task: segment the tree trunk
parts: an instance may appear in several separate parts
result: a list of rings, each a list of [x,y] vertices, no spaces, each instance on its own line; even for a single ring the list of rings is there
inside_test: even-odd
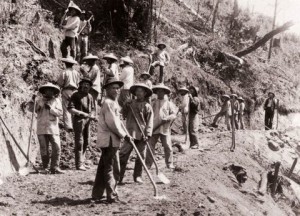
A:
[[[217,0],[216,4],[214,9],[212,22],[211,31],[214,32],[214,28],[217,16],[219,4],[220,4],[221,0]]]
[[[238,57],[241,57],[246,55],[254,51],[265,44],[268,41],[274,36],[282,32],[287,30],[296,23],[290,21],[288,22],[287,22],[281,26],[268,33],[261,39],[256,42],[256,43],[245,49],[236,53],[235,55]]]

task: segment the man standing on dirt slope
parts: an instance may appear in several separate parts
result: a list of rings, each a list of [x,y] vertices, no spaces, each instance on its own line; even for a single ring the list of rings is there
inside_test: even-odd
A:
[[[97,110],[98,98],[101,93],[101,73],[96,61],[100,59],[97,56],[90,54],[89,55],[83,58],[83,63],[80,68],[80,71],[83,76],[89,78],[92,83],[92,88],[90,88],[90,92],[88,92],[92,95],[95,105],[96,112],[97,114]]]
[[[65,63],[66,69],[66,70],[61,73],[58,78],[57,83],[61,88],[62,90],[62,95],[63,113],[63,117],[64,127],[67,132],[72,132],[73,130],[72,120],[72,116],[70,112],[68,111],[68,107],[72,94],[76,91],[78,87],[78,83],[80,82],[80,73],[73,69],[73,65],[78,63],[76,61],[71,58],[64,58],[60,59]]]
[[[244,121],[244,117],[245,103],[243,98],[241,97],[238,98],[239,104],[238,119],[238,120],[240,124],[240,129],[243,130],[245,129]]]
[[[62,57],[65,58],[68,56],[68,46],[70,49],[70,56],[72,56],[74,60],[76,57],[76,38],[80,24],[80,20],[81,10],[78,6],[73,3],[67,9],[70,16],[66,17],[64,16],[62,19],[61,26],[65,31],[65,37],[63,41],[62,42],[61,47]]]
[[[118,58],[112,53],[110,53],[105,55],[104,55],[103,59],[107,61],[108,64],[108,68],[107,68],[103,71],[105,75],[104,74],[104,79],[103,83],[106,83],[106,80],[110,77],[115,77],[118,81],[119,79],[119,68],[117,62],[118,62]]]
[[[221,109],[216,115],[211,126],[216,128],[218,127],[217,123],[221,117],[225,116],[225,123],[229,131],[231,130],[231,126],[230,121],[231,121],[229,117],[229,113],[231,113],[231,105],[230,98],[229,96],[225,94],[226,95],[222,95],[221,99],[222,105],[219,100],[218,102],[220,107],[221,105]]]
[[[128,56],[121,58],[122,64],[121,63],[122,69],[120,76],[120,82],[121,80],[124,84],[123,88],[121,90],[119,98],[119,104],[122,108],[126,102],[127,101],[131,99],[130,89],[134,82],[134,72],[133,63],[132,59]]]
[[[187,132],[187,119],[189,111],[189,90],[185,87],[181,87],[183,88],[178,89],[179,98],[181,103],[180,102],[180,107],[179,107],[182,117],[183,131],[185,135]]]
[[[168,65],[170,61],[170,56],[166,50],[166,45],[163,43],[159,43],[157,46],[158,48],[159,49],[152,54],[151,53],[151,58],[154,60],[152,64],[151,65],[150,70],[150,74],[152,75],[154,74],[154,70],[158,65],[160,70],[159,75],[159,83],[164,83],[164,67]]]
[[[168,100],[168,97],[165,97],[166,94],[170,94],[171,90],[163,84],[160,84],[153,87],[153,93],[157,94],[157,99],[152,102],[152,106],[154,114],[154,119],[153,126],[154,124],[153,134],[149,141],[153,153],[155,153],[155,147],[159,137],[161,141],[164,148],[166,166],[170,169],[174,169],[173,160],[173,152],[171,140],[171,132],[170,125],[172,121],[176,118],[177,108],[173,103]],[[153,162],[151,155],[149,150],[147,150],[146,157],[146,166],[150,169]]]
[[[74,133],[75,147],[75,165],[77,170],[85,171],[86,167],[84,166],[85,154],[87,148],[90,143],[90,120],[96,120],[95,105],[94,100],[91,94],[89,94],[91,87],[93,84],[89,78],[83,78],[80,82],[78,91],[74,93],[71,97],[70,102],[68,107],[70,112],[74,115],[73,122]]]
[[[233,115],[233,123],[232,120],[231,118],[231,122],[232,127],[235,127],[238,131],[239,127],[238,120],[239,104],[239,101],[237,100],[238,96],[235,94],[233,94],[229,97],[231,97],[231,104],[233,107],[233,114],[231,109],[229,111],[230,119],[232,116]]]
[[[152,95],[152,91],[149,87],[144,84],[139,83],[134,85],[130,89],[130,93],[137,97],[132,101],[128,101],[124,106],[122,111],[123,115],[126,119],[126,127],[130,136],[132,136],[137,147],[143,159],[145,158],[146,152],[146,143],[148,139],[152,136],[153,128],[153,111],[151,105],[145,100]],[[125,141],[121,148],[120,153],[120,164],[121,168],[120,177],[120,182],[121,184],[125,173],[127,163],[130,155],[133,149],[133,145]],[[134,173],[133,174],[134,181],[141,184],[143,183],[142,176],[142,163],[138,157],[135,161]],[[135,119],[135,115],[137,117],[138,124]],[[140,130],[140,125],[143,130],[143,133]],[[131,113],[133,109],[134,113]],[[146,137],[143,136],[144,133]]]
[[[265,116],[265,130],[270,130],[272,129],[273,121],[275,110],[276,108],[277,110],[275,95],[273,92],[270,92],[268,95],[268,97],[265,102],[264,104]]]
[[[60,100],[58,97],[60,90],[58,86],[49,83],[44,85],[39,88],[39,92],[44,96],[37,99],[36,104],[35,110],[37,114],[37,133],[40,146],[40,150],[43,167],[47,173],[50,159],[49,147],[49,143],[51,143],[52,150],[51,151],[51,159],[50,174],[60,174],[64,173],[59,167],[61,148],[59,132],[59,118],[62,114],[62,105]],[[28,103],[30,112],[33,112],[34,104],[33,100]],[[36,98],[34,94],[33,99]]]
[[[97,171],[92,193],[92,198],[97,200],[102,199],[105,189],[108,203],[118,202],[118,196],[116,192],[116,184],[119,179],[120,168],[119,165],[119,153],[118,151],[121,145],[121,140],[123,139],[128,142],[131,142],[133,139],[127,135],[122,125],[120,117],[120,107],[117,101],[117,97],[119,93],[120,89],[123,85],[123,82],[120,81],[113,77],[108,79],[106,83],[103,87],[106,91],[106,97],[101,108],[99,116],[97,138],[97,142],[100,147],[102,152],[100,160]]]
[[[188,114],[189,120],[189,124],[188,129],[190,140],[190,145],[192,149],[198,149],[199,147],[198,135],[199,125],[199,118],[198,113],[200,110],[200,101],[198,97],[199,88],[192,86],[190,86],[189,91],[190,92],[189,97],[189,116]]]
[[[89,41],[88,39],[90,34],[92,30],[92,27],[88,15],[92,16],[92,15],[87,13],[84,11],[82,11],[80,18],[81,21],[80,24],[78,31],[78,35],[77,52],[77,59],[80,63],[84,57],[87,56],[88,50],[88,45]]]

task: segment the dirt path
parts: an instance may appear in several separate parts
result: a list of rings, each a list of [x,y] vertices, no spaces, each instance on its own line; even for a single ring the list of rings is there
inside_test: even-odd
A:
[[[128,215],[254,215],[293,215],[292,211],[286,203],[280,200],[276,204],[270,196],[260,197],[256,192],[259,179],[259,172],[264,170],[253,157],[255,147],[250,145],[253,140],[247,140],[242,132],[238,136],[237,144],[239,144],[235,153],[229,152],[230,140],[229,133],[210,134],[202,135],[201,140],[202,146],[201,150],[188,150],[185,154],[177,153],[175,157],[175,165],[180,168],[172,172],[164,168],[163,160],[159,160],[159,165],[172,183],[168,185],[158,184],[159,195],[165,195],[165,199],[154,199],[152,187],[148,179],[144,185],[133,184],[132,173],[133,164],[131,161],[124,180],[126,184],[118,188],[121,200],[127,204],[94,204],[89,199],[96,170],[96,166],[85,172],[70,170],[64,175],[38,175],[32,174],[25,177],[12,177],[0,187],[0,215]],[[240,165],[247,169],[248,179],[243,186],[239,186],[233,174],[229,171],[224,171],[223,167],[233,163]]]

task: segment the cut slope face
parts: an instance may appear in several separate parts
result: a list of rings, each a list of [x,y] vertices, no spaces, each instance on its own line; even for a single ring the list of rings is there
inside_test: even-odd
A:
[[[44,57],[36,53],[26,41],[27,38],[34,43],[41,50],[48,55],[49,42],[52,38],[54,53],[58,57],[59,38],[61,34],[52,26],[50,13],[41,9],[35,0],[23,1],[19,1],[15,5],[6,0],[0,2],[0,11],[2,15],[0,19],[2,23],[0,31],[1,31],[0,64],[0,100],[1,116],[25,153],[27,153],[30,127],[31,114],[21,107],[23,103],[30,100],[32,95],[39,85],[53,79],[54,76],[59,73],[58,62],[48,57]],[[25,165],[26,161],[24,157],[16,147],[16,145],[6,130],[1,121],[0,141],[0,177],[19,170],[19,168]],[[35,162],[35,157],[37,149],[37,141],[35,132],[33,132],[32,146],[30,156],[31,160]],[[34,131],[36,127],[34,123]]]

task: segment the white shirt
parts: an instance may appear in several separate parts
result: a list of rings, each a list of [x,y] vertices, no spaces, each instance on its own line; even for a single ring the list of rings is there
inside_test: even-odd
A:
[[[80,23],[81,22],[79,17],[77,16],[75,16],[73,17],[70,16],[66,18],[66,25],[63,26],[63,29],[65,29],[65,36],[68,37],[72,37],[72,38],[76,37],[79,29]]]
[[[124,85],[123,89],[128,90],[129,90],[132,85],[133,85],[134,81],[134,70],[132,66],[129,65],[125,66],[122,70],[122,71],[120,75],[120,82],[121,80],[124,84]]]

